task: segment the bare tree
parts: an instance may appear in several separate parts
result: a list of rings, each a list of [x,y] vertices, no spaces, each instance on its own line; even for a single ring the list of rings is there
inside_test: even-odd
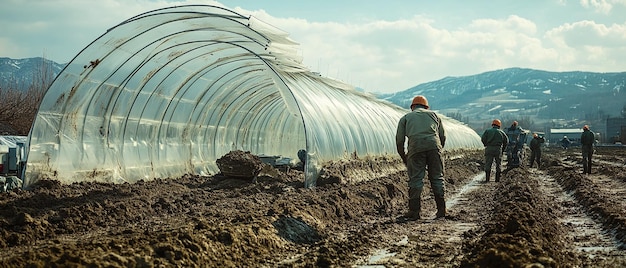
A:
[[[463,113],[459,112],[452,112],[445,115],[451,118],[455,119],[461,122],[468,123],[469,123],[470,116],[464,116]]]
[[[4,129],[10,130],[15,133],[7,133],[14,135],[28,135],[37,112],[46,90],[51,84],[54,79],[54,73],[50,62],[43,58],[42,61],[36,73],[35,73],[31,84],[26,91],[20,90],[17,83],[13,85],[9,85],[8,88],[0,88],[0,96],[3,106],[0,110],[0,125],[5,125]]]

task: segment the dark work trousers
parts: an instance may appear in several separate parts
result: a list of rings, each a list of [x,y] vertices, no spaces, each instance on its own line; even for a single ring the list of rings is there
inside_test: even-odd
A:
[[[582,149],[583,168],[585,174],[591,174],[592,159],[593,151],[593,145],[584,145],[583,144]]]
[[[410,188],[415,188],[422,189],[424,185],[423,180],[428,170],[428,176],[434,196],[438,196],[443,197],[445,192],[444,179],[443,180],[444,168],[444,162],[438,149],[414,153],[409,152],[407,164],[407,170],[409,177],[409,181],[408,183]]]
[[[486,146],[484,156],[485,154],[485,161],[484,170],[486,173],[490,173],[493,164],[494,165],[495,164],[496,173],[500,173],[501,171],[502,152],[501,145],[496,145],[498,146]]]
[[[541,167],[541,150],[537,149],[539,150],[531,150],[530,161],[530,167],[532,167],[536,161],[537,164],[537,167]]]

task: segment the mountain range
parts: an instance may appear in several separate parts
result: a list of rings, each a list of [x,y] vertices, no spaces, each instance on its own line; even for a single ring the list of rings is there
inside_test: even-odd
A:
[[[41,82],[42,79],[46,81],[51,82],[62,70],[66,64],[60,64],[42,57],[27,58],[21,59],[13,59],[5,57],[0,57],[0,89],[10,89],[27,90],[35,82]]]
[[[524,120],[527,125],[534,125],[535,129],[580,127],[584,124],[595,124],[609,117],[621,117],[626,107],[626,72],[600,73],[576,71],[572,72],[556,72],[519,68],[508,68],[469,76],[457,77],[449,77],[415,86],[406,90],[390,94],[377,94],[378,97],[403,107],[409,107],[413,97],[418,94],[426,96],[432,109],[465,122],[474,129],[485,129],[495,117],[503,120],[503,124],[508,123],[504,121]]]
[[[520,125],[537,128],[561,127],[578,127],[582,124],[596,123],[610,117],[623,117],[626,113],[626,72],[602,73],[576,71],[572,72],[553,72],[521,68],[510,68],[486,72],[470,76],[448,77],[435,81],[424,83],[399,92],[388,94],[374,94],[379,98],[408,109],[414,95],[423,95],[427,97],[432,109],[466,123],[479,132],[490,124],[493,118],[503,119],[503,124],[513,120],[520,121]],[[65,65],[54,62],[41,57],[18,59],[0,57],[0,88],[11,88],[26,89],[37,79],[55,77],[61,72]]]

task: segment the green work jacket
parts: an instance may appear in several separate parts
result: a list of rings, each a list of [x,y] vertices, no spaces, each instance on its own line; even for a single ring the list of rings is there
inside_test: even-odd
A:
[[[442,122],[438,115],[434,112],[430,110],[422,108],[418,108],[406,114],[399,120],[396,136],[396,146],[404,146],[405,140],[408,136],[408,144],[407,149],[409,154],[411,154],[435,149],[440,150],[445,146],[446,137]]]

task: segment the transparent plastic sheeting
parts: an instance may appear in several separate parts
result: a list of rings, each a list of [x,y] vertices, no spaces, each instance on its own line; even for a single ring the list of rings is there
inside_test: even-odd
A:
[[[295,159],[300,148],[308,151],[305,166],[305,186],[313,187],[324,162],[348,157],[355,152],[359,156],[396,155],[394,140],[398,120],[407,110],[356,91],[352,86],[315,74],[302,66],[297,44],[289,39],[286,33],[257,20],[220,7],[195,5],[159,9],[136,16],[110,29],[80,52],[57,77],[46,93],[30,133],[25,188],[44,178],[56,179],[64,183],[91,181],[119,183],[170,177],[175,178],[187,174],[209,175],[220,173],[215,161],[232,150],[243,150],[259,155],[274,155]],[[476,133],[462,123],[446,118],[445,123],[449,138],[445,149],[483,147]]]
[[[0,149],[0,153],[6,153],[8,152],[8,148],[15,148],[19,147],[20,144],[25,144],[27,141],[27,137],[23,136],[18,136],[6,135],[4,136],[0,136],[0,144],[1,148],[7,148],[5,149]]]

